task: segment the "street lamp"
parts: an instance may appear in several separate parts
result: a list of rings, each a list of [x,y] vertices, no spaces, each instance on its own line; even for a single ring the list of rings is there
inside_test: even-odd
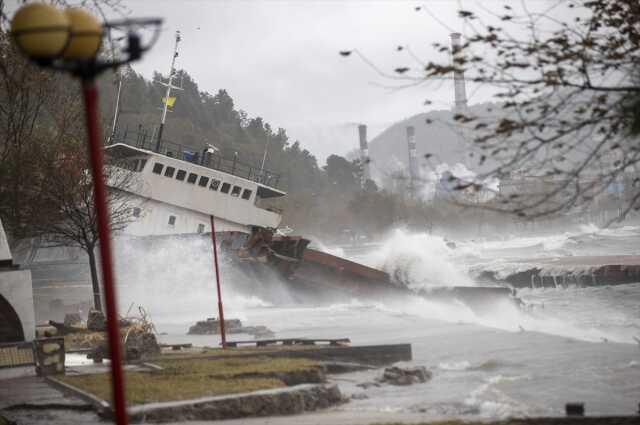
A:
[[[44,3],[32,3],[24,6],[16,12],[11,24],[11,34],[19,49],[37,64],[57,70],[68,72],[81,79],[85,107],[89,149],[94,187],[94,200],[97,217],[100,252],[102,268],[102,279],[107,321],[107,332],[111,361],[113,403],[117,425],[126,425],[128,421],[126,411],[124,384],[121,361],[121,349],[112,260],[106,185],[104,180],[102,147],[99,136],[98,117],[98,95],[95,79],[101,72],[138,59],[154,44],[159,34],[160,19],[127,20],[102,24],[92,15],[82,8],[69,8],[63,11]],[[127,33],[127,48],[122,52],[127,55],[122,60],[102,61],[97,56],[104,29],[125,29]],[[142,46],[140,37],[131,29],[148,25],[155,26],[155,36],[147,46]]]
[[[61,11],[52,6],[42,3],[33,3],[25,6],[16,12],[11,24],[11,30],[14,41],[21,51],[33,60],[39,61],[49,61],[53,58],[60,56],[67,45],[70,37],[70,22],[68,17]]]

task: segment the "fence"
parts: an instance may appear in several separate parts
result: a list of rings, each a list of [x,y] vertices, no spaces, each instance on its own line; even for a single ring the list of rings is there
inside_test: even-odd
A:
[[[124,132],[118,133],[111,139],[111,143],[122,143],[139,148],[156,152],[164,155],[200,165],[208,168],[227,173],[263,184],[269,186],[277,188],[280,180],[280,175],[267,170],[239,160],[237,154],[230,158],[226,158],[216,153],[209,153],[204,145],[201,151],[195,150],[190,146],[176,143],[163,139],[158,150],[157,148],[157,141],[148,132],[130,132],[125,130]]]

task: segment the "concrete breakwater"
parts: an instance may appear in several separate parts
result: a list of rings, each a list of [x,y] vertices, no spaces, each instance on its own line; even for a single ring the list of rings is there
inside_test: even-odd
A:
[[[159,403],[152,403],[130,408],[129,413],[132,420],[137,421],[163,422],[193,420],[212,420],[264,416],[289,415],[323,409],[342,402],[343,398],[337,386],[331,385],[302,384],[296,386],[280,389],[256,391],[251,393],[211,397],[205,397],[193,400]]]

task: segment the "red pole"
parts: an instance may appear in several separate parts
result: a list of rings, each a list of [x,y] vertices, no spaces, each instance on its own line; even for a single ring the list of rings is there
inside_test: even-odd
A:
[[[222,348],[225,349],[226,347],[226,340],[223,309],[219,271],[216,237],[214,218],[212,214],[210,217],[211,225],[212,244],[213,244],[214,261],[216,281],[217,288],[218,302],[219,318],[220,328],[222,343]]]
[[[94,201],[97,214],[100,254],[102,269],[102,280],[105,299],[107,332],[111,361],[112,392],[116,423],[120,425],[127,425],[128,421],[126,410],[123,371],[122,373],[120,336],[116,300],[116,289],[114,283],[111,249],[111,245],[106,187],[103,172],[103,158],[102,145],[99,138],[97,103],[98,94],[94,79],[85,79],[82,84],[85,106],[92,174],[94,185]]]

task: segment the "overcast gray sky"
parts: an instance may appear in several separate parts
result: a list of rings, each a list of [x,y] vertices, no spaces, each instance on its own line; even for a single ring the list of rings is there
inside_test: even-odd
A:
[[[499,10],[504,2],[489,0],[460,2],[456,0],[402,1],[309,1],[130,0],[125,2],[132,17],[159,16],[166,20],[158,44],[133,68],[150,79],[154,69],[167,75],[173,47],[175,30],[180,30],[183,39],[177,64],[195,78],[201,89],[213,93],[222,88],[227,89],[238,106],[253,116],[262,116],[274,127],[285,127],[292,139],[298,139],[323,162],[330,153],[344,154],[357,147],[357,123],[368,124],[370,138],[393,123],[429,109],[448,109],[453,104],[453,87],[449,80],[403,89],[384,87],[400,84],[380,75],[356,55],[345,58],[338,54],[339,50],[356,49],[382,70],[390,72],[397,66],[408,66],[419,70],[422,66],[405,50],[397,51],[397,45],[408,46],[420,60],[449,60],[431,48],[433,42],[448,43],[450,31],[469,32],[457,15],[460,5],[477,11],[479,6]],[[470,104],[487,100],[488,94],[469,86]],[[434,102],[430,107],[422,105],[427,97]],[[530,2],[541,5],[548,1]]]
[[[176,30],[180,30],[183,36],[177,65],[192,74],[202,89],[213,93],[220,88],[226,88],[239,106],[253,116],[262,116],[275,127],[285,127],[292,138],[297,138],[322,161],[330,153],[344,154],[357,146],[357,131],[354,123],[370,124],[370,137],[392,123],[424,111],[423,100],[428,97],[437,101],[436,106],[448,108],[452,101],[452,88],[447,82],[434,94],[434,87],[394,90],[379,86],[398,84],[380,76],[356,56],[345,58],[338,54],[339,50],[356,48],[383,70],[390,70],[397,66],[420,66],[405,52],[396,51],[397,45],[409,45],[415,53],[427,61],[433,53],[430,45],[436,41],[447,43],[450,31],[424,11],[416,12],[414,8],[422,3],[413,1],[277,1],[136,0],[127,2],[133,16],[162,16],[165,20],[164,30],[158,44],[134,68],[149,78],[155,69],[167,74]],[[453,29],[463,30],[461,21],[456,18],[457,1],[433,1],[428,3],[431,12]]]

